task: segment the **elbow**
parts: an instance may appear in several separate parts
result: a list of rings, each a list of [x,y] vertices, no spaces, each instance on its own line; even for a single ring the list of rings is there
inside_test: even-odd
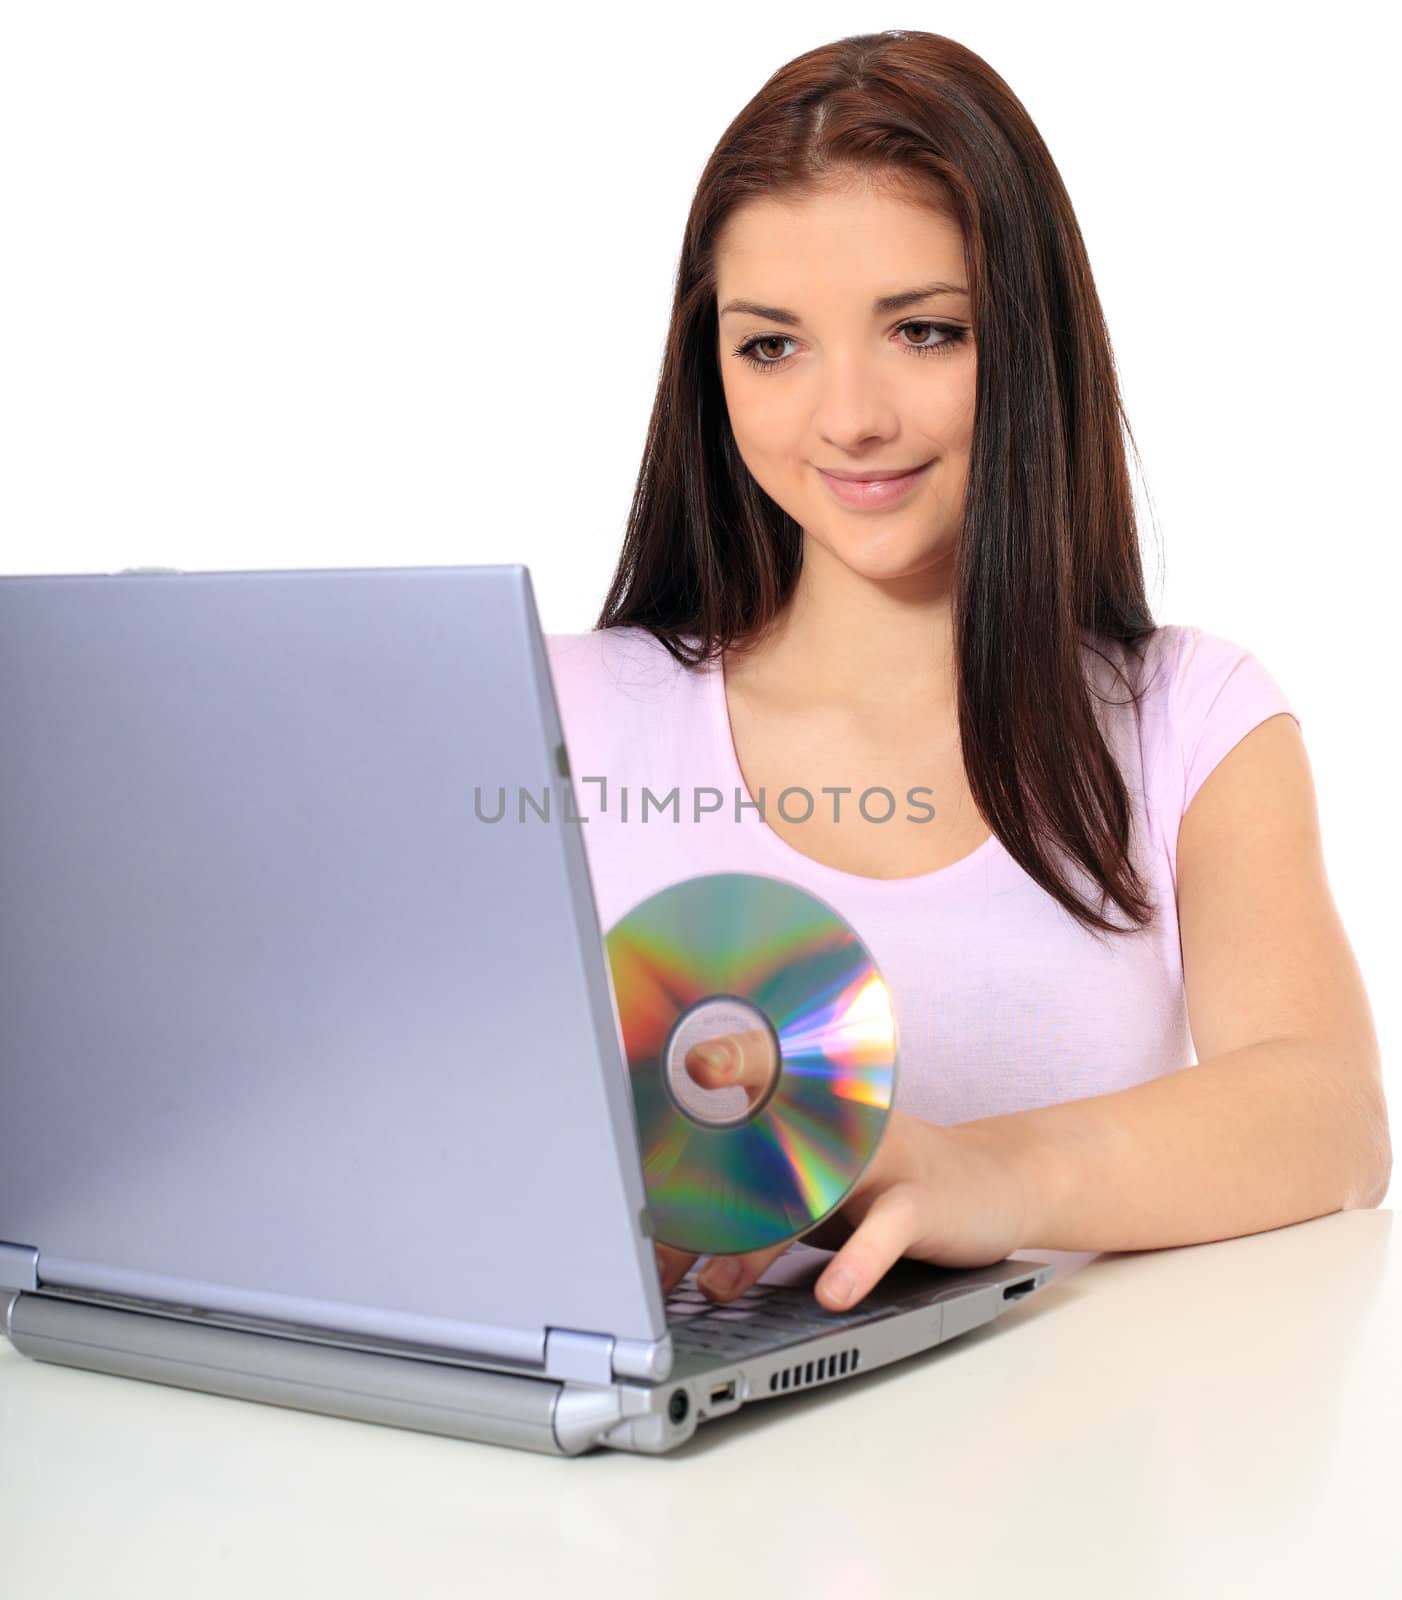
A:
[[[1393,1156],[1380,1050],[1374,1031],[1369,1026],[1361,1046],[1356,1040],[1342,1048],[1335,1046],[1330,1054],[1334,1061],[1347,1063],[1350,1070],[1342,1083],[1335,1078],[1338,1108],[1346,1107],[1349,1130],[1342,1140],[1349,1153],[1341,1209],[1372,1209],[1381,1205],[1388,1194],[1392,1173]]]
[[[1387,1195],[1391,1180],[1392,1166],[1391,1144],[1384,1124],[1381,1150],[1364,1176],[1364,1180],[1359,1186],[1360,1197],[1345,1209],[1369,1209],[1379,1207]]]
[[[1361,1143],[1363,1154],[1354,1162],[1349,1185],[1349,1196],[1343,1209],[1369,1209],[1379,1207],[1387,1195],[1391,1180],[1393,1159],[1387,1109],[1380,1092],[1365,1121],[1365,1136]]]

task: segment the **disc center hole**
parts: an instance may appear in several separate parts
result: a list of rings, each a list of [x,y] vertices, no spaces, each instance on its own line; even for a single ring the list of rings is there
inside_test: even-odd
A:
[[[665,1049],[665,1081],[674,1100],[683,1113],[702,1126],[727,1127],[749,1120],[770,1098],[779,1078],[780,1052],[772,1024],[759,1008],[737,996],[719,995],[698,1002],[677,1018]],[[728,1076],[694,1057],[689,1067],[687,1056],[699,1046],[722,1045]]]

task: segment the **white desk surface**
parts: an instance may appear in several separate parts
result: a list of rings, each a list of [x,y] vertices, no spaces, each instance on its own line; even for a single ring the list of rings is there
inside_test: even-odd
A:
[[[1402,1243],[1389,1212],[1360,1211],[1201,1247],[1090,1258],[1049,1254],[1061,1273],[1039,1296],[935,1351],[832,1387],[760,1405],[702,1428],[687,1447],[662,1458],[603,1452],[562,1460],[33,1363],[0,1338],[0,1592],[18,1598],[300,1595],[313,1600],[617,1596],[855,1600],[924,1596],[1308,1597],[1402,1593]]]

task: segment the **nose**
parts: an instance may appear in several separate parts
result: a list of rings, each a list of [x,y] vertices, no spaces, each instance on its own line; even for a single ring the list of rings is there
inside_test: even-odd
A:
[[[899,428],[899,413],[889,389],[887,376],[878,372],[873,364],[857,356],[835,358],[825,363],[817,379],[819,391],[814,404],[813,425],[819,437],[838,450],[851,451],[873,439],[893,437]]]

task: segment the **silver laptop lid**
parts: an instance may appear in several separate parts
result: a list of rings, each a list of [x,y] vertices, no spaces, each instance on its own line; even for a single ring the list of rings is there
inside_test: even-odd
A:
[[[39,1285],[149,1300],[437,1348],[581,1376],[665,1374],[667,1353],[626,1069],[578,821],[571,824],[563,741],[527,570],[483,567],[0,578],[0,1257],[12,1265],[37,1249]]]

